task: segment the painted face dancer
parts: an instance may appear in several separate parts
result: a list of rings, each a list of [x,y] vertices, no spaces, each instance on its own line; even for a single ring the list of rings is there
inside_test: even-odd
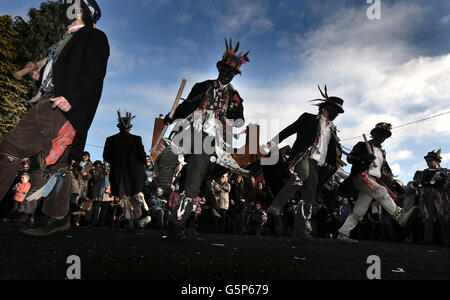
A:
[[[72,160],[81,161],[89,129],[94,118],[101,96],[110,51],[106,35],[94,26],[102,14],[96,0],[83,0],[74,14],[68,12],[72,4],[63,4],[61,12],[66,19],[67,31],[61,41],[53,46],[40,73],[40,88],[38,94],[33,98],[37,102],[13,130],[5,135],[0,145],[0,202],[11,185],[19,169],[21,160],[25,158],[31,158],[32,172],[31,184],[32,186],[25,202],[35,203],[40,197],[46,197],[43,207],[44,216],[33,225],[22,230],[23,234],[35,236],[46,236],[58,231],[67,230],[70,226],[68,215],[71,187],[69,169]],[[36,205],[24,205],[22,212],[30,216],[34,213]],[[39,191],[45,184],[47,192],[53,186],[58,186],[46,196]],[[45,172],[52,175],[50,181],[44,179]],[[38,69],[33,73],[39,73]]]
[[[337,156],[339,139],[333,122],[340,114],[344,113],[343,105],[344,101],[341,98],[328,96],[326,85],[324,93],[319,86],[319,90],[324,98],[315,100],[319,102],[319,114],[304,113],[297,121],[285,129],[268,143],[271,148],[293,135],[297,133],[297,138],[293,146],[288,159],[284,165],[291,170],[290,178],[280,191],[273,191],[276,195],[268,211],[271,214],[277,219],[277,230],[279,235],[281,230],[281,211],[290,199],[301,189],[303,203],[302,212],[296,214],[295,234],[306,240],[312,240],[312,235],[310,221],[312,206],[316,202],[318,187],[321,185],[329,178],[330,170],[336,171],[337,167]],[[297,182],[302,182],[302,188]]]
[[[118,127],[121,132],[106,139],[103,155],[104,160],[110,164],[110,182],[112,195],[118,197],[123,205],[125,219],[127,222],[127,230],[134,231],[136,223],[141,217],[143,213],[138,195],[144,188],[146,180],[145,168],[147,161],[146,153],[140,136],[129,134],[132,127],[132,121],[135,117],[128,113],[124,117],[118,112]]]
[[[357,200],[352,212],[344,224],[339,230],[338,240],[353,244],[359,242],[350,238],[350,233],[364,217],[371,205],[373,200],[377,201],[402,227],[406,227],[410,221],[418,214],[419,210],[417,206],[411,208],[407,213],[394,202],[396,196],[383,182],[383,178],[393,178],[391,170],[386,160],[386,155],[385,151],[382,147],[383,142],[392,136],[392,125],[387,123],[379,123],[371,132],[372,140],[356,144],[347,159],[349,163],[353,165],[350,176],[341,184],[341,190],[350,195],[354,190],[358,195]]]
[[[180,201],[176,212],[172,214],[171,225],[178,224],[180,228],[185,221],[183,214],[191,209],[192,201],[201,196],[205,197],[213,216],[220,217],[212,190],[211,179],[220,177],[229,170],[220,167],[211,161],[211,157],[215,155],[219,156],[218,149],[227,149],[232,152],[230,148],[233,127],[242,127],[245,123],[243,101],[237,90],[230,84],[234,77],[241,74],[241,66],[249,61],[248,56],[249,52],[239,51],[239,43],[234,47],[231,38],[228,44],[226,40],[226,51],[221,60],[216,64],[219,74],[217,79],[195,84],[186,100],[178,106],[173,117],[166,116],[165,121],[166,125],[172,124],[174,120],[187,120],[189,127],[183,133],[188,132],[191,148],[185,150],[185,160],[187,164],[185,168],[180,190],[184,191],[184,200]],[[205,144],[212,147],[216,153],[207,153],[204,148]]]

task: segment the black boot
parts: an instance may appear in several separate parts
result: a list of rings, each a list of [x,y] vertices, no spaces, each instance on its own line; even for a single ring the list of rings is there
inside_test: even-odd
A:
[[[33,216],[30,214],[25,213],[21,213],[17,219],[16,222],[18,227],[23,228],[28,227],[32,225],[34,220],[33,221]]]
[[[37,219],[35,223],[29,227],[23,228],[19,233],[30,236],[42,237],[49,236],[55,233],[59,232],[63,232],[69,230],[71,226],[68,218],[66,217],[61,220],[45,216]]]
[[[274,222],[274,232],[276,236],[280,237],[283,235],[284,229],[283,220],[281,215],[281,211],[277,208],[273,207],[269,207],[268,210],[268,214],[273,218]]]
[[[293,229],[292,236],[298,238],[302,241],[309,241],[313,240],[312,233],[310,226],[307,226],[307,222],[300,211],[297,211],[295,214],[294,228]]]
[[[130,220],[127,221],[127,225],[126,227],[128,232],[132,233],[136,232],[136,228],[134,222]]]
[[[169,221],[168,224],[168,237],[173,240],[181,242],[185,242],[187,240],[187,236],[184,230],[175,224]]]

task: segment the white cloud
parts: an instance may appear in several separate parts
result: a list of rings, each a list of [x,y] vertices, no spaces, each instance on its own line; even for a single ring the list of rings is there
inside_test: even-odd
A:
[[[291,52],[295,51],[284,71],[282,79],[273,77],[263,82],[244,76],[236,78],[233,83],[243,98],[247,119],[259,120],[263,135],[261,142],[266,142],[263,137],[271,138],[283,128],[293,122],[305,111],[316,113],[317,109],[307,102],[320,96],[316,85],[327,83],[330,94],[344,97],[346,113],[336,120],[341,138],[358,137],[358,139],[345,142],[343,146],[352,147],[361,137],[362,133],[369,133],[377,122],[386,121],[396,126],[450,110],[450,53],[429,58],[413,41],[414,34],[423,27],[429,19],[428,10],[407,1],[394,4],[383,3],[383,19],[374,21],[367,20],[365,10],[360,7],[343,9],[327,15],[322,25],[301,36],[294,33],[283,32],[274,43],[282,54],[287,48]],[[422,158],[429,149],[450,148],[450,119],[448,115],[409,127],[393,130],[393,136],[385,144],[394,173],[405,181],[413,175],[416,170],[427,168]],[[222,12],[217,9],[217,5],[205,6],[205,11],[216,20],[212,30],[225,35],[244,32],[258,34],[276,30],[265,1],[252,2],[246,1],[230,1]],[[178,88],[179,82],[170,87],[147,83],[129,87],[123,94],[136,99],[143,99],[151,106],[163,103],[169,108]],[[174,70],[189,80],[189,84],[217,76],[214,66],[207,74],[190,70]],[[119,48],[115,55],[124,62],[116,64],[113,70],[128,70],[129,64]],[[279,126],[266,134],[267,126],[263,125],[262,119],[277,119]],[[446,154],[444,158],[447,163],[450,159],[450,155]],[[410,148],[410,141],[414,141],[415,148]],[[186,86],[185,96],[191,87]]]
[[[231,0],[224,3],[224,8],[218,8],[218,6],[205,6],[205,13],[213,17],[215,20],[213,28],[217,33],[227,35],[231,33],[254,34],[263,33],[272,30],[274,24],[268,14],[268,5],[266,0],[251,1],[245,0]]]
[[[246,100],[246,116],[252,118],[278,118],[283,128],[293,122],[305,111],[316,113],[316,109],[306,101],[320,97],[316,86],[327,82],[330,95],[338,95],[345,99],[344,107],[347,112],[335,121],[341,131],[340,138],[360,137],[343,144],[351,148],[358,140],[362,140],[362,133],[369,134],[371,129],[379,122],[384,121],[392,123],[394,127],[434,115],[450,110],[450,53],[433,57],[424,57],[422,50],[412,42],[414,35],[428,20],[428,10],[413,4],[403,2],[395,5],[384,4],[383,20],[369,21],[360,9],[343,9],[327,17],[324,24],[301,37],[294,34],[281,36],[277,46],[281,48],[297,49],[297,59],[287,69],[283,79],[263,84],[243,77],[244,85],[239,90]],[[402,172],[400,165],[405,161],[423,156],[423,149],[450,146],[450,119],[448,115],[412,126],[394,130],[393,137],[385,143],[390,161],[395,162],[397,175],[408,176],[412,171]],[[419,145],[419,149],[405,149],[405,142],[413,141]],[[272,135],[278,133],[273,129]]]
[[[444,153],[446,154],[442,154],[442,164],[446,164],[450,163],[450,153]]]
[[[389,154],[389,161],[391,162],[395,162],[404,160],[408,160],[414,158],[414,154],[409,150],[400,150],[402,151],[398,151],[391,154]]]
[[[402,170],[400,164],[396,163],[397,164],[394,164],[390,166],[393,174],[397,177],[397,176],[401,176],[402,174]]]
[[[446,16],[441,19],[441,23],[442,25],[446,25],[446,24],[450,23],[450,15],[448,15]]]

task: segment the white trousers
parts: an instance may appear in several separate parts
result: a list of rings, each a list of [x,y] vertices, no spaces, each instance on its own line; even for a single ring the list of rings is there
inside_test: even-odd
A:
[[[360,177],[355,177],[351,179],[355,187],[359,192],[358,198],[352,212],[349,216],[344,224],[339,231],[342,234],[349,236],[351,231],[353,230],[366,214],[369,209],[371,204],[373,200],[376,200],[390,215],[394,215],[397,211],[398,207],[390,196],[386,188],[376,182],[374,178],[369,176],[369,180],[375,188],[373,191]]]

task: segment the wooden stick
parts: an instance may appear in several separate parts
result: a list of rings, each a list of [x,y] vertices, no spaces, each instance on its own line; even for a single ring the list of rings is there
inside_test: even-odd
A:
[[[184,78],[183,80],[174,103],[170,112],[169,115],[170,118],[173,118],[175,112],[177,108],[183,92],[187,81]],[[151,150],[151,154],[152,153],[156,152],[161,141],[168,127],[166,124],[163,128],[159,137],[155,144]]]
[[[364,133],[363,135],[364,141],[365,141],[368,152],[371,155],[373,155],[373,152],[371,148],[366,135]],[[370,165],[374,167],[372,168],[377,168],[377,166],[375,162],[374,162]]]
[[[21,70],[14,73],[13,74],[13,75],[15,78],[20,80],[21,79],[28,74],[34,70],[34,68],[32,67],[26,67]],[[41,60],[35,65],[38,67],[39,71],[44,67],[47,62],[47,58]]]

